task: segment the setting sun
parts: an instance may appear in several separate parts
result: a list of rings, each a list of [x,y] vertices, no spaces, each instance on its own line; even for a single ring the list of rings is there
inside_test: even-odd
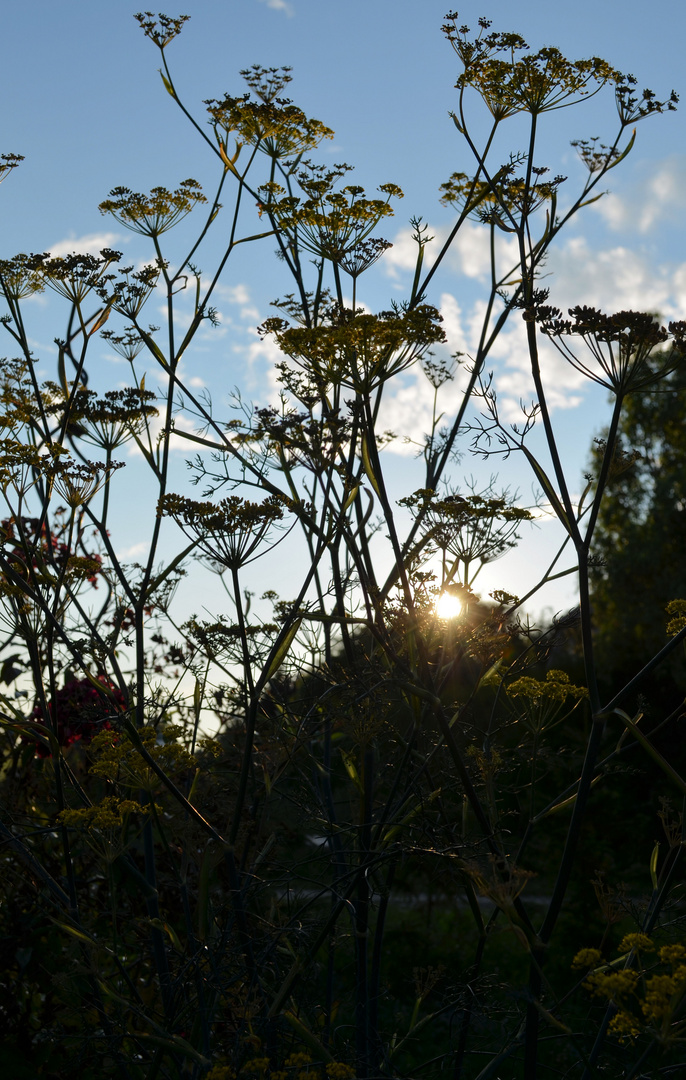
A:
[[[448,592],[442,592],[438,597],[435,603],[435,611],[439,618],[446,620],[450,620],[457,617],[462,613],[463,607],[463,603],[460,597]]]

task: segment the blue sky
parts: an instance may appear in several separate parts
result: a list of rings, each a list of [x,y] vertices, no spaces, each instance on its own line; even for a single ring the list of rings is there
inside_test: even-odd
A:
[[[396,245],[369,278],[365,300],[373,309],[385,307],[407,287],[407,220],[422,214],[438,237],[448,228],[449,213],[438,205],[437,186],[454,171],[471,165],[447,114],[455,103],[456,58],[440,33],[447,0],[186,0],[179,10],[192,16],[181,37],[170,46],[169,57],[182,97],[202,120],[202,99],[242,92],[239,69],[254,63],[294,66],[290,97],[337,132],[333,145],[321,148],[326,160],[356,165],[356,180],[371,189],[390,179],[403,187],[406,196],[384,234]],[[23,250],[63,252],[106,244],[123,249],[132,260],[148,255],[96,208],[112,186],[123,184],[139,190],[193,176],[209,185],[216,166],[162,87],[156,51],[131,18],[139,6],[125,2],[28,0],[5,15],[0,57],[5,102],[0,150],[25,154],[26,161],[2,186],[2,258]],[[613,192],[574,224],[550,262],[552,296],[561,306],[581,302],[611,308],[647,308],[669,318],[686,317],[686,80],[682,80],[686,11],[671,0],[578,0],[573,4],[532,0],[521,6],[495,1],[459,4],[460,20],[474,26],[480,14],[492,19],[495,29],[520,31],[534,48],[553,43],[573,58],[599,54],[664,97],[673,88],[685,95],[682,111],[641,123],[632,155],[612,176]],[[193,378],[221,395],[240,383],[247,398],[259,396],[270,357],[260,354],[253,327],[269,313],[269,302],[289,287],[270,250],[250,251],[227,279],[220,305],[224,329],[202,340],[193,356]],[[470,324],[483,294],[480,241],[471,225],[428,299],[442,307],[453,348],[470,349]],[[580,476],[591,439],[604,422],[606,402],[566,369],[551,365],[552,401],[570,476]],[[613,133],[614,106],[609,94],[586,107],[552,115],[545,144],[550,170],[580,177],[570,138]],[[526,366],[515,327],[494,355],[494,377],[506,413],[515,418],[520,397],[528,396]],[[409,377],[389,405],[388,425],[417,436],[428,407],[426,389]],[[52,339],[62,331],[51,303],[33,305],[35,344],[49,371]],[[462,469],[484,476],[497,468],[526,494],[531,484],[518,462],[477,464],[465,459]],[[111,367],[103,345],[103,378],[115,381],[124,374]],[[396,475],[405,482],[410,459],[397,454]],[[541,527],[541,543],[552,544],[550,527]],[[528,577],[521,558],[513,573]]]

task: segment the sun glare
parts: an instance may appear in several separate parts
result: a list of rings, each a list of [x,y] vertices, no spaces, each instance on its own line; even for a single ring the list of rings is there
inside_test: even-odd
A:
[[[462,600],[457,596],[448,592],[442,592],[437,599],[435,605],[435,611],[438,617],[444,620],[450,620],[456,618],[462,613],[463,606]]]

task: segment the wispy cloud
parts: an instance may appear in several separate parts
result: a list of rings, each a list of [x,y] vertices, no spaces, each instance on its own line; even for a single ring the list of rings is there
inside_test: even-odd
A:
[[[267,7],[273,10],[283,12],[288,18],[293,17],[295,13],[292,5],[285,0],[260,0],[260,2],[265,3]]]
[[[117,557],[120,562],[125,562],[129,560],[134,560],[139,557],[146,555],[149,550],[149,544],[146,540],[142,542],[138,542],[126,548],[122,549],[117,552]]]
[[[261,317],[258,309],[251,300],[250,292],[245,284],[239,283],[233,286],[220,284],[216,286],[214,295],[218,298],[223,300],[231,304],[238,305],[240,309],[240,318],[256,324]]]
[[[681,223],[686,205],[686,155],[675,155],[661,161],[641,165],[639,178],[619,193],[611,192],[594,204],[594,208],[613,230],[635,232],[645,235],[658,225],[665,223]]]

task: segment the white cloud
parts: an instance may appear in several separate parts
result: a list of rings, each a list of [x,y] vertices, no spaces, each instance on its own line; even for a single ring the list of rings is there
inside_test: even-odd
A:
[[[686,263],[659,262],[649,247],[636,250],[622,244],[598,248],[585,236],[572,236],[553,248],[541,274],[541,284],[550,288],[550,301],[565,313],[570,306],[587,305],[609,312],[632,310],[655,312],[663,321],[686,318]],[[475,355],[486,309],[484,299],[474,299],[474,280],[489,280],[488,230],[466,221],[446,258],[444,270],[452,271],[464,280],[464,296],[445,291],[439,304],[451,350]],[[515,422],[522,419],[521,404],[527,407],[535,398],[525,326],[519,313],[514,312],[491,350],[486,367],[492,371],[502,421]],[[609,204],[608,222],[622,225],[630,221],[641,233],[686,203],[686,157],[670,159],[653,172],[643,186]],[[433,392],[419,368],[389,388],[382,424],[419,443],[430,425]],[[584,401],[591,383],[563,359],[553,345],[543,338],[539,343],[541,368],[550,411],[578,408]],[[414,269],[417,249],[410,229],[402,229],[383,260],[389,276],[405,284]],[[457,381],[441,389],[441,397],[446,423],[459,407],[460,391]],[[507,236],[497,236],[500,274],[517,260],[514,241]],[[447,226],[432,230],[435,238],[427,256],[438,254],[449,233]],[[393,450],[403,453],[402,446],[396,442]]]
[[[220,283],[216,285],[214,292],[215,295],[232,303],[244,305],[250,302],[250,295],[247,286],[241,283],[231,286]]]
[[[414,270],[417,254],[417,246],[412,238],[413,234],[411,228],[403,228],[398,232],[393,240],[393,246],[384,253],[381,264],[388,274],[394,278],[398,278],[402,272],[410,272]]]
[[[593,204],[594,209],[613,230],[636,231],[645,235],[658,224],[666,222],[681,222],[686,204],[686,155],[675,155],[658,162],[653,162],[641,167],[642,176],[620,193],[612,192]]]
[[[448,265],[458,270],[468,277],[483,280],[490,276],[491,271],[490,250],[490,231],[479,224],[466,221],[459,232],[448,256]],[[497,231],[495,237],[496,262],[498,273],[501,277],[513,267],[518,261],[517,240]]]
[[[489,364],[494,370],[493,384],[497,394],[501,419],[510,423],[523,420],[522,405],[527,408],[537,399],[531,371],[531,363],[526,333],[526,325],[520,317],[515,316],[498,338],[489,356]],[[583,391],[587,385],[585,377],[563,359],[553,345],[539,338],[538,347],[540,368],[548,406],[551,412],[578,407],[583,402]]]
[[[169,450],[187,453],[198,446],[185,438],[178,432],[187,432],[194,435],[199,434],[198,429],[199,425],[196,418],[177,412],[174,417],[174,428],[169,439]],[[153,452],[164,429],[164,416],[161,412],[149,420],[149,429]],[[134,440],[127,444],[126,455],[128,459],[135,460],[142,457],[142,451]],[[164,376],[161,376],[158,391],[160,399],[165,396]],[[141,441],[147,446],[147,436],[144,435]],[[194,381],[189,380],[189,385]]]
[[[417,366],[402,377],[389,383],[382,407],[379,424],[380,430],[393,430],[399,437],[389,448],[392,452],[403,455],[414,455],[424,442],[424,437],[431,429],[434,404],[434,389],[420,367]],[[462,308],[454,295],[446,292],[441,295],[439,306],[447,339],[446,345],[435,350],[437,360],[459,352],[469,354],[476,350],[476,341],[473,329],[474,309],[470,310],[465,320]],[[439,392],[438,413],[444,413],[438,427],[449,425],[461,404],[467,376],[463,369],[458,368],[452,381],[445,383]]]
[[[246,349],[249,366],[261,362],[266,365],[270,373],[274,371],[276,363],[284,361],[284,357],[272,335],[259,336],[255,331],[253,342]],[[244,352],[243,346],[237,345],[234,350],[240,353]]]
[[[117,557],[120,562],[125,562],[129,560],[133,560],[148,553],[149,545],[147,542],[138,542],[131,546],[117,552]]]
[[[655,312],[665,319],[682,318],[686,315],[686,262],[676,266],[663,262],[657,266],[648,253],[637,251],[621,246],[594,251],[585,237],[573,237],[552,253],[547,268],[553,275],[545,282],[551,289],[551,300],[562,309],[579,304],[585,304],[605,311],[632,310]]]
[[[530,406],[535,396],[524,320],[515,315],[498,337],[489,355],[486,371],[493,371],[493,386],[496,392],[501,420],[510,423],[522,420],[521,405]],[[424,434],[430,430],[433,410],[433,388],[418,365],[402,379],[390,384],[380,419],[380,428],[393,430],[400,438],[389,448],[397,454],[414,454],[418,446],[423,445]],[[586,380],[578,371],[566,363],[552,345],[544,341],[539,344],[539,358],[550,411],[575,408],[582,403]],[[447,337],[447,350],[451,354],[458,351],[472,356],[476,353],[486,311],[485,301],[477,300],[465,313],[454,294],[444,292],[440,299],[440,308]],[[439,412],[444,413],[440,426],[447,426],[453,421],[462,403],[466,376],[459,368],[453,381],[445,384],[439,392]]]
[[[258,308],[251,303],[250,292],[245,284],[239,283],[233,286],[218,284],[213,292],[215,296],[240,307],[240,317],[253,323],[259,321],[261,317]]]
[[[585,236],[570,236],[552,250],[541,274],[541,284],[551,288],[550,300],[565,312],[568,307],[587,304],[609,312],[627,309],[655,311],[664,320],[686,317],[686,261],[678,265],[657,262],[650,249],[636,250],[619,243],[599,249]],[[487,309],[482,284],[489,284],[488,230],[466,221],[445,261],[439,305],[448,343],[435,349],[437,361],[457,351],[473,357],[476,353]],[[260,404],[277,401],[280,386],[275,365],[284,359],[272,337],[259,338],[254,328],[260,317],[247,285],[218,285],[216,295],[227,313],[225,326],[234,318],[227,351],[247,379],[246,392],[256,394]],[[522,422],[521,406],[528,407],[536,399],[525,327],[520,312],[514,312],[491,349],[485,370],[492,371],[501,419],[504,423]],[[399,435],[391,450],[404,455],[416,453],[432,423],[434,391],[419,366],[388,383],[380,421],[381,430],[390,429]],[[550,411],[575,410],[585,402],[592,384],[563,359],[551,343],[539,338],[540,362]],[[401,229],[383,260],[388,275],[405,288],[415,267],[416,249],[410,229]],[[441,426],[451,425],[460,406],[467,376],[463,367],[440,391],[438,408],[443,414]],[[505,234],[495,237],[503,274],[516,260],[513,239]],[[448,227],[435,228],[430,252],[435,258],[448,235]],[[205,328],[208,336],[225,333]]]
[[[472,279],[484,280],[490,276],[491,266],[490,262],[489,231],[479,224],[465,221],[445,258],[445,267]],[[412,229],[406,228],[400,230],[393,240],[393,246],[384,255],[382,264],[389,276],[397,280],[402,274],[414,272],[417,255],[417,244],[412,238]],[[517,263],[517,241],[499,232],[496,236],[496,255],[499,271],[502,275]],[[430,267],[432,259],[437,257],[448,238],[450,230],[447,225],[427,230],[433,239],[425,250],[424,273]]]
[[[52,257],[59,258],[73,253],[98,255],[103,248],[111,248],[117,242],[125,239],[116,233],[104,232],[102,233],[88,234],[81,237],[71,237],[51,245],[49,249]]]
[[[462,310],[455,296],[449,293],[445,293],[441,295],[440,310],[443,320],[443,328],[447,337],[451,352],[468,352],[468,344],[463,327],[462,316]]]
[[[649,247],[633,248],[624,243],[599,248],[585,234],[563,238],[560,244],[552,247],[540,281],[551,289],[551,301],[564,309],[577,304],[586,304],[610,311],[625,309],[654,311],[666,319],[686,317],[686,263],[675,264],[659,258]],[[658,163],[622,193],[607,195],[592,206],[611,228],[646,235],[660,223],[680,223],[686,210],[686,155],[675,155]],[[489,229],[468,220],[464,223],[445,258],[443,271],[452,271],[468,279],[487,282],[490,276]],[[389,276],[404,283],[414,270],[417,252],[410,228],[399,230],[382,263]],[[497,270],[500,277],[517,264],[516,239],[501,233],[496,233]],[[425,268],[436,257],[449,234],[449,226],[442,225],[429,231],[435,238],[426,250]]]
[[[295,14],[293,6],[285,0],[261,0],[261,2],[266,4],[267,7],[273,10],[282,12],[289,18]]]

